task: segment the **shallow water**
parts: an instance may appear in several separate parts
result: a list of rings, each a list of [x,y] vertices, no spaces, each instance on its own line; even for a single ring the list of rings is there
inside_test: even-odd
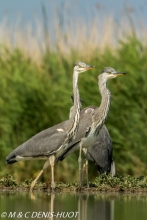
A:
[[[53,194],[42,192],[36,192],[32,195],[26,192],[0,192],[0,219],[52,219],[57,220],[66,219],[89,220],[131,220],[129,219],[138,220],[147,220],[147,194],[122,194],[114,193],[110,194],[104,193],[59,193]]]

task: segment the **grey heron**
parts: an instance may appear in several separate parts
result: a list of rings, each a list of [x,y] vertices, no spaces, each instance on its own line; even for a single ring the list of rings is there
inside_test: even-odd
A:
[[[95,141],[92,145],[87,148],[83,148],[83,151],[85,155],[85,159],[86,159],[85,163],[83,166],[83,174],[84,176],[84,171],[86,171],[87,187],[89,186],[88,181],[88,160],[93,161],[97,167],[98,172],[101,174],[105,173],[107,174],[111,172],[112,176],[116,175],[115,174],[115,164],[112,158],[112,143],[110,135],[106,126],[104,125],[103,125],[95,139]],[[70,110],[70,113],[69,117],[71,117],[73,109],[73,105]],[[72,94],[71,98],[73,103],[74,103],[74,97]],[[98,108],[94,106],[90,106],[87,108],[94,108],[92,109]],[[80,98],[81,107],[82,110],[82,102],[85,102],[81,99]],[[80,115],[84,113],[86,111],[84,110],[82,111],[81,111]]]
[[[78,78],[79,74],[86,71],[91,69],[95,69],[95,67],[90,65],[88,65],[82,62],[77,62],[74,68],[73,75],[73,91],[75,99],[72,117],[68,120],[56,125],[41,132],[37,134],[21,145],[15,149],[7,156],[6,161],[7,164],[11,164],[22,160],[41,159],[46,161],[42,169],[34,181],[32,183],[30,189],[31,193],[37,181],[44,171],[50,164],[51,168],[51,187],[55,189],[54,174],[54,165],[59,156],[61,156],[68,148],[75,137],[79,125],[80,113],[79,91],[78,88]]]
[[[79,156],[79,186],[81,189],[82,179],[82,160],[81,156],[82,148],[88,148],[94,144],[99,133],[107,118],[109,111],[111,99],[111,94],[107,87],[107,81],[112,78],[126,74],[123,72],[116,72],[113,68],[109,67],[106,67],[98,77],[98,84],[100,92],[100,93],[102,97],[101,103],[99,107],[88,107],[81,111],[80,116],[80,121],[79,126],[75,140],[73,142],[67,150],[58,159],[59,160],[63,160],[68,154],[80,149]]]

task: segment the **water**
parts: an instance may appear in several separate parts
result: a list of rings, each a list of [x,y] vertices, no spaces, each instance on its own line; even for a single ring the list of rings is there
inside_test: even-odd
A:
[[[62,220],[60,219],[92,220],[131,220],[129,219],[138,220],[147,220],[147,194],[121,194],[115,193],[111,194],[103,193],[59,193],[53,194],[42,192],[36,192],[32,195],[26,192],[0,192],[0,219],[41,219]]]

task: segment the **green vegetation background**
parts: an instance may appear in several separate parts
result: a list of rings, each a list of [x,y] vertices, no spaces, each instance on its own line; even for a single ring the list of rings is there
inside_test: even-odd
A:
[[[56,124],[65,120],[69,117],[69,110],[72,105],[70,97],[72,93],[72,74],[75,61],[82,61],[97,66],[96,70],[83,73],[79,78],[79,86],[81,98],[85,101],[83,107],[91,105],[99,106],[101,98],[99,92],[97,84],[97,78],[104,67],[110,66],[119,71],[123,71],[127,72],[127,76],[114,79],[108,82],[108,86],[112,94],[112,102],[108,118],[106,124],[109,130],[113,144],[113,156],[116,166],[117,173],[121,175],[126,175],[128,174],[138,176],[147,174],[147,124],[146,120],[147,114],[147,48],[137,36],[134,32],[131,36],[125,35],[124,40],[119,40],[115,49],[107,46],[101,51],[98,45],[94,51],[87,56],[84,51],[82,56],[75,50],[71,49],[69,54],[63,54],[57,47],[56,51],[48,48],[41,56],[39,62],[35,61],[32,57],[25,53],[18,47],[11,49],[5,45],[0,45],[0,168],[0,178],[8,173],[14,174],[17,180],[23,180],[27,178],[34,178],[42,167],[45,161],[33,161],[21,162],[10,165],[5,165],[5,158],[11,151],[37,133]],[[56,165],[55,175],[57,181],[65,181],[72,182],[78,180],[78,165],[77,160],[78,156],[78,152],[69,156],[62,162]],[[90,163],[90,175],[91,181],[97,174],[95,164]],[[48,168],[41,180],[50,179],[50,172]],[[88,53],[85,44],[86,54]]]

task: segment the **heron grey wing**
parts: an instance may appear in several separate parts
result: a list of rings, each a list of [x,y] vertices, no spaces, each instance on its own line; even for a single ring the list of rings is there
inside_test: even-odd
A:
[[[109,173],[111,169],[112,157],[112,144],[110,136],[108,131],[105,125],[104,124],[96,138],[96,140],[94,144],[88,149],[88,153],[87,158],[90,160],[96,161],[95,162],[99,168],[97,169],[101,172],[99,173],[105,173],[103,172]]]
[[[65,130],[64,128],[68,123],[69,122],[68,120],[66,121],[61,123],[45,130],[37,134],[21,145],[19,146],[15,149],[7,156],[6,160],[7,164],[12,158],[18,157],[16,156],[25,157],[36,157],[40,155],[45,155],[46,152],[52,152],[52,151],[57,149],[59,145],[59,141],[61,144],[63,140],[66,136],[66,135],[64,131]]]
[[[106,126],[105,127],[105,123],[100,130],[100,131],[97,138],[98,140],[103,142],[105,146],[108,150],[109,152],[109,156],[112,157],[112,143],[110,135]]]
[[[42,139],[40,143],[38,143],[37,150],[35,151],[33,151],[33,157],[38,156],[48,156],[54,153],[56,154],[57,152],[63,144],[67,136],[68,135],[64,132],[59,132],[61,133],[55,133],[51,136],[46,138],[42,141]]]
[[[34,141],[34,139],[29,139],[29,140],[18,147],[13,151],[12,151],[6,159],[7,160],[9,160],[9,158],[20,157],[24,157],[22,158],[29,157],[34,157],[32,158],[48,156],[54,152],[56,152],[62,144],[67,136],[66,133],[62,132],[63,133],[54,133],[51,137],[45,136],[37,141]]]

